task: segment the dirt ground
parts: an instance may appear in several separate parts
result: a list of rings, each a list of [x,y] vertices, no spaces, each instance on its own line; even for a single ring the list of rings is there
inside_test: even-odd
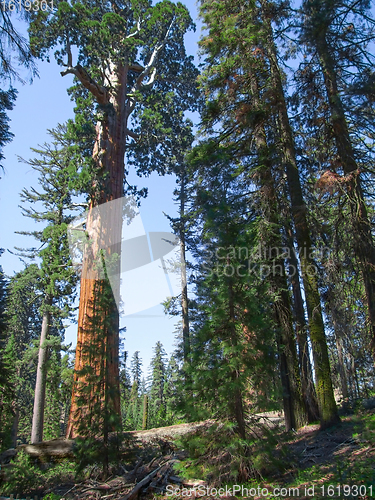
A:
[[[66,483],[44,491],[44,495],[50,492],[64,500],[134,500],[138,498],[148,500],[169,500],[173,499],[186,500],[194,498],[205,500],[212,500],[216,498],[227,500],[235,498],[233,494],[203,495],[201,491],[210,486],[202,481],[186,481],[178,477],[173,465],[186,457],[184,452],[172,449],[169,445],[169,451],[165,450],[153,458],[140,460],[135,464],[122,467],[105,481],[100,480],[100,471],[96,474],[94,469],[88,480],[78,483]],[[319,490],[321,484],[328,484],[331,476],[338,467],[350,465],[363,458],[371,459],[375,465],[375,447],[364,441],[357,423],[350,416],[342,418],[342,424],[321,432],[318,425],[306,426],[293,433],[282,436],[282,445],[288,467],[287,471],[272,479],[272,484],[261,480],[262,487],[272,491],[276,483],[282,487],[297,483],[296,478],[303,478],[298,484],[300,500],[311,500],[322,496],[303,495],[310,486],[312,481],[305,481],[307,472],[312,466],[318,466],[321,474],[315,484]],[[255,500],[265,500],[265,495],[248,495]],[[283,495],[278,498],[296,500],[293,496]],[[179,488],[179,495],[175,496],[170,492]],[[278,496],[269,496],[268,499],[274,499]],[[197,490],[196,494],[193,493],[194,486]],[[242,497],[237,493],[237,499]]]

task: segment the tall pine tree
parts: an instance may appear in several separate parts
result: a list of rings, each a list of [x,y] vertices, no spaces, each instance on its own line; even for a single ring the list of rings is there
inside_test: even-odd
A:
[[[38,249],[32,249],[28,254],[33,258],[37,257],[41,258],[41,280],[43,284],[44,294],[42,309],[42,322],[35,393],[31,443],[42,442],[47,369],[49,331],[54,319],[69,316],[74,299],[75,286],[77,279],[71,261],[67,230],[69,224],[73,218],[72,211],[74,207],[71,194],[74,190],[74,175],[79,166],[74,165],[72,158],[76,151],[67,137],[66,127],[60,125],[57,129],[49,131],[52,140],[52,144],[45,144],[42,149],[32,149],[38,156],[26,163],[39,173],[39,188],[24,189],[21,194],[23,205],[23,214],[46,226],[37,231],[21,233],[32,235],[41,244]]]

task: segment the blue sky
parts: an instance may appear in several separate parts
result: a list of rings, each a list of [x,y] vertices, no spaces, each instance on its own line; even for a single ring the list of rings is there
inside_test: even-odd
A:
[[[19,207],[21,189],[37,185],[37,173],[32,170],[30,166],[18,161],[18,156],[28,159],[34,156],[30,149],[49,141],[47,130],[73,117],[73,104],[70,100],[66,90],[72,83],[72,75],[61,77],[60,69],[51,56],[51,62],[38,62],[39,77],[30,85],[14,84],[19,93],[14,108],[9,114],[11,130],[15,136],[12,142],[4,148],[5,159],[3,163],[5,170],[0,181],[0,231],[1,236],[0,247],[6,250],[0,260],[1,264],[6,275],[10,276],[24,267],[18,257],[10,253],[16,247],[32,247],[32,239],[14,232],[37,229],[36,223],[23,216]],[[140,351],[144,368],[148,366],[152,353],[152,348],[158,340],[162,342],[169,356],[173,352],[175,340],[175,327],[176,319],[165,316],[161,306],[156,306],[141,313],[129,316],[121,319],[121,326],[126,326],[124,346],[131,356],[136,350]],[[176,212],[176,206],[172,199],[176,181],[170,176],[161,178],[155,173],[147,179],[141,179],[131,172],[129,178],[130,183],[136,183],[140,186],[148,187],[149,195],[142,203],[140,211],[145,231],[170,231],[169,223],[163,212],[173,216]],[[188,54],[196,54],[200,32],[199,27],[196,33],[190,33],[185,37]],[[72,325],[66,331],[66,342],[76,343],[76,326]],[[190,1],[186,3],[194,20],[198,17],[195,2]]]

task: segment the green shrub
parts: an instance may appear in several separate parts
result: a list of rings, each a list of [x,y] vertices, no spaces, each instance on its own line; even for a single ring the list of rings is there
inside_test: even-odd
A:
[[[35,494],[39,493],[47,488],[75,478],[75,463],[66,461],[58,463],[53,463],[40,465],[33,459],[21,450],[17,455],[15,459],[10,465],[10,467],[5,469],[3,473],[3,481],[0,487],[0,494],[14,494],[18,495]]]
[[[5,494],[23,494],[32,492],[43,484],[42,474],[38,467],[34,463],[27,454],[22,451],[20,451],[14,461],[10,465],[10,467],[5,469],[4,476],[5,481],[1,486],[1,492]]]
[[[227,422],[222,424],[215,424],[210,427],[182,437],[176,442],[177,448],[183,448],[188,454],[188,458],[176,465],[176,470],[187,479],[203,479],[216,486],[223,484],[246,482],[253,478],[258,478],[270,475],[277,475],[284,471],[286,461],[283,457],[283,448],[268,427],[254,422],[248,439],[242,440],[235,431],[234,423]]]
[[[61,500],[61,496],[59,495],[54,494],[56,493],[51,493],[47,494],[47,495],[43,497],[43,500]]]

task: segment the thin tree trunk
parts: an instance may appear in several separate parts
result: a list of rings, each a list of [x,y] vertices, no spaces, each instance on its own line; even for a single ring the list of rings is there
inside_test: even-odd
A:
[[[186,261],[185,227],[185,200],[186,196],[185,191],[186,176],[182,173],[181,178],[180,205],[180,234],[181,268],[181,281],[182,291],[181,295],[182,317],[183,347],[184,364],[189,363],[190,357],[190,346],[189,323],[188,301],[187,284]]]
[[[338,369],[339,373],[341,390],[343,399],[348,399],[348,386],[346,373],[346,369],[344,361],[343,348],[343,342],[342,335],[339,335],[337,328],[337,325],[335,325],[335,337],[338,356]]]
[[[359,398],[361,397],[361,393],[359,385],[358,375],[357,370],[357,364],[355,359],[353,356],[353,366],[355,381],[356,386],[357,398]]]
[[[368,315],[370,327],[372,353],[375,361],[375,248],[371,230],[371,225],[368,215],[361,184],[360,172],[355,157],[355,153],[351,141],[343,107],[338,89],[334,58],[331,55],[324,28],[318,34],[316,46],[322,68],[331,114],[331,122],[337,150],[346,179],[347,193],[351,211],[353,234],[353,244],[355,255],[359,262],[363,279],[367,301]]]
[[[292,131],[289,120],[277,57],[277,53],[273,38],[272,28],[268,17],[264,15],[264,23],[268,32],[268,41],[267,46],[271,75],[277,100],[278,125],[282,150],[283,165],[286,172],[291,204],[292,213],[299,252],[300,263],[303,280],[309,324],[309,330],[313,353],[317,396],[319,408],[321,427],[323,429],[340,421],[334,396],[331,377],[331,373],[319,292],[314,263],[311,257],[312,247],[306,211],[306,206],[304,202],[297,164]],[[264,0],[262,0],[262,6],[266,8]]]
[[[289,297],[286,289],[282,290],[278,287],[274,292],[278,295],[274,303],[274,313],[276,321],[279,326],[279,333],[277,337],[277,342],[280,360],[280,371],[283,393],[283,401],[285,417],[285,426],[287,431],[299,428],[307,424],[308,418],[305,404],[302,396],[302,392],[296,348],[292,323]],[[281,278],[275,281],[277,287],[281,286]],[[284,279],[286,285],[285,274]]]
[[[11,431],[11,439],[12,447],[16,449],[17,443],[18,432],[19,424],[19,409],[18,405],[16,401],[13,402],[14,414]]]
[[[46,377],[46,364],[48,356],[48,349],[45,344],[49,336],[50,318],[50,312],[49,308],[52,304],[52,297],[48,296],[47,295],[45,303],[46,308],[43,313],[41,332],[39,351],[35,391],[33,413],[31,437],[31,444],[42,442],[43,438],[44,411],[45,407]]]
[[[237,429],[238,433],[242,439],[246,439],[246,430],[243,400],[243,395],[238,381],[240,377],[240,369],[234,368],[231,374],[231,379],[234,386],[233,395],[227,406],[229,406],[237,423]],[[230,281],[228,285],[229,295],[229,316],[230,320],[231,342],[233,346],[237,346],[237,334],[235,326],[235,315],[234,300],[233,287]]]
[[[302,389],[297,357],[296,347],[292,321],[291,305],[287,288],[284,261],[280,254],[282,245],[278,212],[278,202],[274,186],[271,158],[267,143],[266,134],[263,124],[258,124],[253,131],[259,161],[258,176],[261,189],[261,201],[266,228],[265,241],[266,248],[276,248],[277,256],[272,262],[272,271],[268,277],[274,297],[274,316],[279,329],[277,341],[280,359],[280,372],[283,391],[283,398],[286,430],[296,429],[305,425],[308,419],[305,405],[302,395]],[[258,86],[256,78],[251,75],[252,100],[255,106],[260,107]]]
[[[147,394],[144,395],[143,408],[143,417],[142,426],[142,430],[147,430],[148,416],[148,398]]]
[[[289,250],[289,257],[287,260],[290,267],[290,274],[289,278],[292,286],[294,311],[296,323],[296,333],[298,346],[299,362],[301,373],[302,392],[308,414],[308,422],[311,423],[319,419],[319,410],[313,376],[309,350],[304,304],[301,291],[298,262],[295,252],[293,241],[293,235],[292,230],[288,222],[285,224],[286,228],[287,246]]]
[[[281,382],[283,403],[285,426],[286,431],[290,431],[296,428],[295,413],[293,409],[291,394],[291,390],[289,381],[286,355],[283,351],[280,340],[280,335],[277,338],[277,345],[279,356],[279,362],[280,378]],[[275,321],[278,322],[279,320],[277,316],[276,311],[274,309],[275,317]]]

